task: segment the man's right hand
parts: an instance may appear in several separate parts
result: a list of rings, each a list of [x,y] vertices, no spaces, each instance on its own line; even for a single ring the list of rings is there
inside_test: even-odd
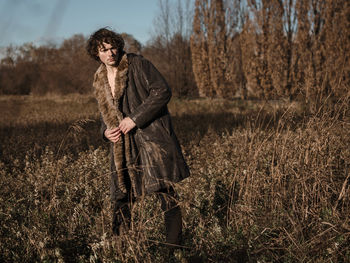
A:
[[[119,139],[121,135],[121,131],[119,127],[115,127],[117,128],[107,129],[106,129],[104,133],[105,137],[111,141],[112,142],[116,143]]]

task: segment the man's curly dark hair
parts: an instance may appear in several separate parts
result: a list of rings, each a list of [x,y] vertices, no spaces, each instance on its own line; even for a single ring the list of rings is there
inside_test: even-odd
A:
[[[111,45],[116,48],[119,54],[123,53],[123,51],[125,44],[123,37],[119,34],[105,27],[98,30],[92,34],[88,40],[87,44],[86,49],[89,55],[94,59],[98,61],[100,61],[98,54],[98,47],[102,45],[103,42],[107,43]]]

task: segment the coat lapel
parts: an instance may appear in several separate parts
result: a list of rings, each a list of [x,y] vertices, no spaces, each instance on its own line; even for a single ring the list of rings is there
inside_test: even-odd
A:
[[[102,115],[103,119],[107,126],[107,128],[113,128],[118,126],[119,122],[123,119],[123,115],[120,110],[122,97],[127,86],[128,78],[128,63],[127,56],[128,55],[124,54],[117,68],[118,69],[115,80],[115,94],[114,99],[108,82],[106,65],[102,64],[100,65],[95,74],[93,85],[95,89],[95,95],[98,102],[99,109]]]

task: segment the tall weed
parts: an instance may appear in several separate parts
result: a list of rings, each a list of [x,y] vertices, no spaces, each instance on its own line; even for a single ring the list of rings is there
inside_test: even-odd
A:
[[[175,127],[193,176],[175,186],[181,199],[184,223],[183,244],[170,259],[180,262],[190,262],[195,257],[207,262],[343,262],[350,261],[349,186],[350,135],[348,131],[350,121],[348,104],[339,102],[334,109],[321,110],[316,114],[309,114],[296,104],[269,102],[211,101],[175,101],[170,105]],[[88,147],[82,150],[73,150],[83,137],[91,136],[89,120],[72,120],[63,127],[53,132],[55,136],[60,135],[61,141],[57,144],[48,144],[38,155],[26,149],[0,163],[0,261],[7,262],[169,262],[169,255],[165,253],[163,215],[155,194],[137,201],[133,207],[131,229],[124,235],[115,238],[111,232],[111,221],[109,195],[109,160],[107,146],[87,143]],[[97,124],[92,136],[99,137]],[[46,138],[37,137],[38,143]],[[19,149],[12,149],[14,154]]]

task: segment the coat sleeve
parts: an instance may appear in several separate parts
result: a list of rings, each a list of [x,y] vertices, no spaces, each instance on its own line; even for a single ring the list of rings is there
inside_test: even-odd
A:
[[[171,96],[171,91],[165,79],[164,78],[151,62],[142,58],[138,73],[142,75],[140,78],[144,78],[145,87],[148,91],[148,95],[146,99],[128,116],[132,119],[139,128],[144,126],[144,125],[153,121],[164,108],[170,100]]]

